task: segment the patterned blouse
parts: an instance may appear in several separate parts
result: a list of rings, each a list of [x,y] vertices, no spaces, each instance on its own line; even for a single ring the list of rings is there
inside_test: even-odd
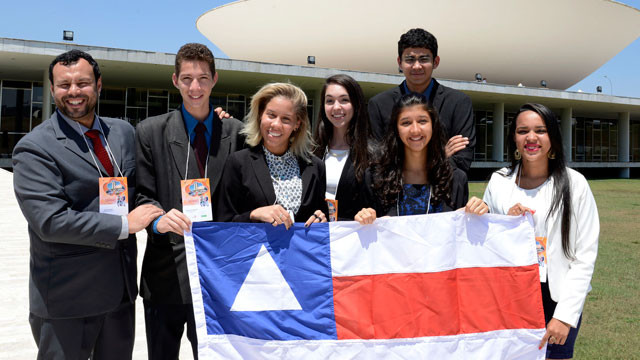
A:
[[[296,158],[289,150],[280,156],[275,155],[269,151],[263,146],[263,149],[271,177],[274,190],[276,197],[276,203],[281,205],[287,210],[296,214],[300,208],[302,193],[302,181],[299,164]]]
[[[401,194],[399,194],[398,209],[398,215],[400,216],[442,212],[443,208],[441,203],[435,207],[431,204],[429,204],[429,210],[427,213],[427,203],[429,200],[430,186],[423,184],[403,184],[403,188]]]

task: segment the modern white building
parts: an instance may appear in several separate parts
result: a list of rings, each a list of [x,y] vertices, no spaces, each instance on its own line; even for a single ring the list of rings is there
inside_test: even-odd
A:
[[[197,22],[198,28],[232,58],[215,60],[220,79],[212,95],[212,104],[223,107],[240,119],[247,113],[251,95],[263,84],[274,81],[289,81],[298,85],[308,94],[310,115],[315,120],[322,104],[319,94],[325,78],[336,73],[346,73],[359,81],[367,98],[400,83],[404,77],[396,72],[397,38],[411,27],[424,27],[437,35],[440,45],[441,66],[433,74],[444,85],[461,90],[471,97],[475,111],[477,139],[471,179],[485,179],[490,171],[505,164],[507,127],[520,105],[527,102],[538,102],[549,106],[559,117],[570,165],[593,177],[640,177],[640,99],[603,94],[562,91],[592,72],[640,35],[640,11],[609,0],[583,0],[520,2],[483,1],[482,7],[474,1],[440,2],[434,1],[376,2],[377,9],[372,19],[355,11],[373,3],[363,0],[344,2],[329,0],[322,3],[323,7],[340,5],[354,11],[345,21],[361,26],[369,35],[366,42],[361,34],[353,34],[309,9],[319,4],[304,0],[247,0],[229,4],[202,15]],[[0,167],[11,168],[11,152],[18,140],[50,115],[54,108],[49,90],[48,65],[56,55],[74,48],[89,52],[99,62],[103,75],[103,86],[98,105],[99,115],[123,118],[135,125],[142,119],[176,108],[182,102],[171,82],[175,54],[16,39],[0,38]],[[585,18],[598,17],[599,28],[582,37],[573,27],[584,25]],[[224,20],[243,15],[242,26],[232,25],[227,33],[213,31],[213,22],[224,28]],[[464,9],[457,22],[433,14],[453,9]],[[456,25],[476,19],[471,32],[452,34]],[[565,37],[575,43],[569,50],[562,43],[546,44],[552,40]],[[400,10],[413,17],[402,24],[396,13]],[[622,36],[610,38],[600,33],[605,27]],[[474,73],[481,73],[488,83],[474,81]],[[316,65],[305,64],[309,55],[316,57]],[[499,5],[504,8],[498,14],[487,10]],[[304,8],[307,12],[304,17],[295,16]],[[426,19],[413,15],[430,12]],[[543,11],[552,6],[557,9],[556,13]],[[614,19],[602,26],[604,17]],[[542,79],[548,84],[546,88],[539,85]],[[426,2],[437,7],[425,9]],[[322,31],[304,31],[321,27]],[[330,40],[326,45],[323,34]]]

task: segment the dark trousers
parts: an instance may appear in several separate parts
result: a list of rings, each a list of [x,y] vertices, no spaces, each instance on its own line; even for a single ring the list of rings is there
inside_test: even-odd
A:
[[[191,344],[194,359],[198,360],[197,347],[197,339],[193,309],[192,304],[158,304],[144,300],[146,335],[149,360],[174,360],[178,359],[182,335],[183,335],[185,322],[187,326],[187,337]]]
[[[30,313],[29,320],[33,336],[38,347],[37,359],[84,360],[91,358],[95,360],[112,359],[116,360],[131,359],[134,345],[135,329],[135,307],[133,303],[126,302],[121,304],[116,310],[105,314],[83,318],[61,319],[45,319]]]

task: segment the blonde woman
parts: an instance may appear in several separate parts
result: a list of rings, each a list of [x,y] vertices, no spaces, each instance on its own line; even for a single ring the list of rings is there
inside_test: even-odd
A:
[[[214,215],[217,221],[250,222],[265,222],[275,226],[284,225],[288,230],[295,221],[302,222],[307,226],[315,222],[326,222],[327,205],[324,200],[326,179],[323,162],[311,154],[312,142],[309,131],[310,124],[307,112],[307,99],[303,91],[295,85],[284,83],[272,83],[264,86],[253,96],[249,113],[242,131],[250,148],[234,153],[228,158],[222,174],[221,185],[216,194],[216,211]]]

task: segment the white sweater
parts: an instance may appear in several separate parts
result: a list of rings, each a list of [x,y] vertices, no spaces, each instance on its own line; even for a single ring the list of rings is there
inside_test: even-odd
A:
[[[551,297],[557,304],[553,317],[575,327],[582,312],[586,296],[591,289],[590,283],[592,276],[597,255],[599,232],[599,216],[594,198],[585,177],[573,169],[567,168],[571,189],[572,216],[569,240],[574,259],[570,260],[565,257],[562,248],[561,223],[561,213],[557,212],[551,215],[546,223],[547,245],[547,276]],[[488,205],[492,213],[507,214],[508,210],[517,202],[511,195],[517,192],[516,176],[518,169],[508,176],[503,176],[508,173],[507,167],[493,173],[485,191],[483,199]],[[547,196],[547,208],[551,204],[553,191],[539,191],[540,196]],[[553,181],[551,177],[547,184],[539,189],[549,186],[553,189]],[[537,219],[546,217],[546,213]]]

